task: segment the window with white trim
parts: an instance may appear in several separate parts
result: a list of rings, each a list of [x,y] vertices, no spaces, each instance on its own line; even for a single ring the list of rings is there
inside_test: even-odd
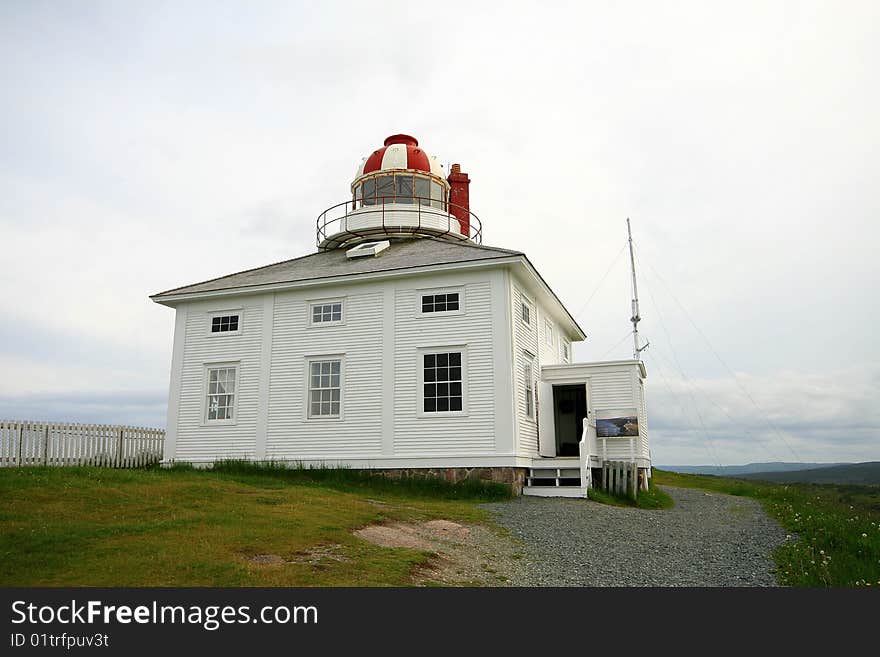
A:
[[[213,315],[211,319],[211,333],[235,333],[239,331],[240,314],[234,314]]]
[[[460,292],[446,292],[444,293],[421,294],[421,313],[427,313],[456,312],[460,310]]]
[[[450,351],[448,352],[426,353],[422,355],[423,379],[423,409],[424,413],[459,412],[463,410],[463,382],[462,351]]]
[[[554,345],[554,326],[549,320],[545,320],[544,327],[544,339],[546,344],[550,346]]]
[[[325,303],[315,303],[311,304],[311,324],[325,324],[340,323],[342,320],[343,305],[341,301],[336,301]]]
[[[207,422],[224,421],[234,420],[235,398],[236,392],[237,366],[223,365],[225,366],[207,367],[206,419]]]
[[[534,394],[533,371],[533,360],[527,356],[523,368],[526,417],[534,418]]]
[[[561,344],[562,360],[566,363],[570,361],[570,341],[562,339]]]
[[[530,326],[531,322],[532,309],[530,305],[525,301],[521,301],[521,319],[523,323]]]
[[[308,418],[338,418],[341,414],[341,359],[318,359],[309,361],[309,383],[308,406]]]

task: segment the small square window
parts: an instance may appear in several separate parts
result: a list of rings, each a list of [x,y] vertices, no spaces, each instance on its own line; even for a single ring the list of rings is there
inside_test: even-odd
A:
[[[213,316],[211,320],[211,333],[231,333],[238,332],[239,328],[239,314],[232,314],[230,315],[221,315]]]
[[[460,293],[456,292],[448,293],[424,294],[421,297],[421,313],[427,313],[456,312],[460,310]]]
[[[343,305],[341,301],[337,302],[312,304],[311,309],[311,324],[328,324],[339,323],[342,321]]]

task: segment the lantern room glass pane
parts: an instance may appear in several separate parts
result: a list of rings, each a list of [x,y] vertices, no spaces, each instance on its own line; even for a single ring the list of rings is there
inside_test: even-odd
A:
[[[377,199],[379,203],[389,203],[394,202],[394,176],[379,176],[376,180]]]
[[[444,191],[441,185],[435,182],[431,182],[431,204],[435,207],[443,209],[444,204]]]
[[[415,202],[424,205],[430,205],[430,182],[427,178],[416,177],[414,189],[415,191]]]
[[[376,186],[376,182],[374,178],[364,180],[363,185],[363,205],[374,205],[376,202],[375,198]]]
[[[395,175],[396,187],[396,202],[401,203],[413,203],[413,177],[410,175]]]

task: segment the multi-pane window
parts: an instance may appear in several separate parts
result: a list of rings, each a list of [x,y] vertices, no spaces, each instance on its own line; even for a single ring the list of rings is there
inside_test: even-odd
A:
[[[423,409],[425,413],[455,411],[462,411],[463,406],[462,377],[462,352],[448,352],[423,354]]]
[[[426,294],[421,296],[421,309],[422,313],[457,311],[460,309],[460,300],[458,291],[453,293]]]
[[[570,358],[570,343],[566,341],[562,341],[562,357],[565,362],[569,362]]]
[[[313,324],[335,322],[340,322],[342,319],[342,302],[334,302],[330,303],[313,304],[311,307]]]
[[[532,366],[531,360],[524,364],[524,388],[525,400],[526,416],[531,418],[534,417],[534,390]]]
[[[231,314],[233,315],[212,316],[211,331],[213,333],[238,332],[239,328],[239,314]]]
[[[234,407],[236,384],[236,367],[227,367],[208,368],[208,382],[206,411],[206,421],[234,420]]]
[[[531,310],[529,305],[525,302],[521,302],[521,319],[525,324],[530,325]]]
[[[545,320],[545,328],[544,335],[545,343],[552,346],[554,343],[554,339],[553,334],[554,330],[553,325],[549,320]]]
[[[339,417],[341,405],[341,360],[337,359],[309,361],[309,417]]]
[[[356,207],[368,206],[386,203],[417,203],[423,206],[430,206],[446,209],[446,188],[432,176],[426,175],[400,173],[391,175],[386,174],[363,177],[361,183],[356,185],[354,189],[354,202]]]

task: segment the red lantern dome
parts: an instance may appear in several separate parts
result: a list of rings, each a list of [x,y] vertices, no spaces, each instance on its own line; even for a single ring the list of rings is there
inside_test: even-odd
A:
[[[424,150],[418,147],[418,141],[414,137],[403,134],[391,135],[384,140],[384,146],[374,152],[368,157],[364,159],[356,174],[358,178],[366,174],[389,169],[422,171],[443,178],[443,172],[436,158],[427,154]]]
[[[395,134],[385,139],[382,147],[363,159],[351,187],[351,200],[329,208],[319,216],[317,224],[317,242],[320,249],[348,248],[360,243],[385,237],[399,239],[433,237],[456,241],[481,241],[482,233],[479,221],[469,210],[468,190],[469,178],[456,164],[447,179],[437,159],[420,148],[417,139],[409,135]]]

